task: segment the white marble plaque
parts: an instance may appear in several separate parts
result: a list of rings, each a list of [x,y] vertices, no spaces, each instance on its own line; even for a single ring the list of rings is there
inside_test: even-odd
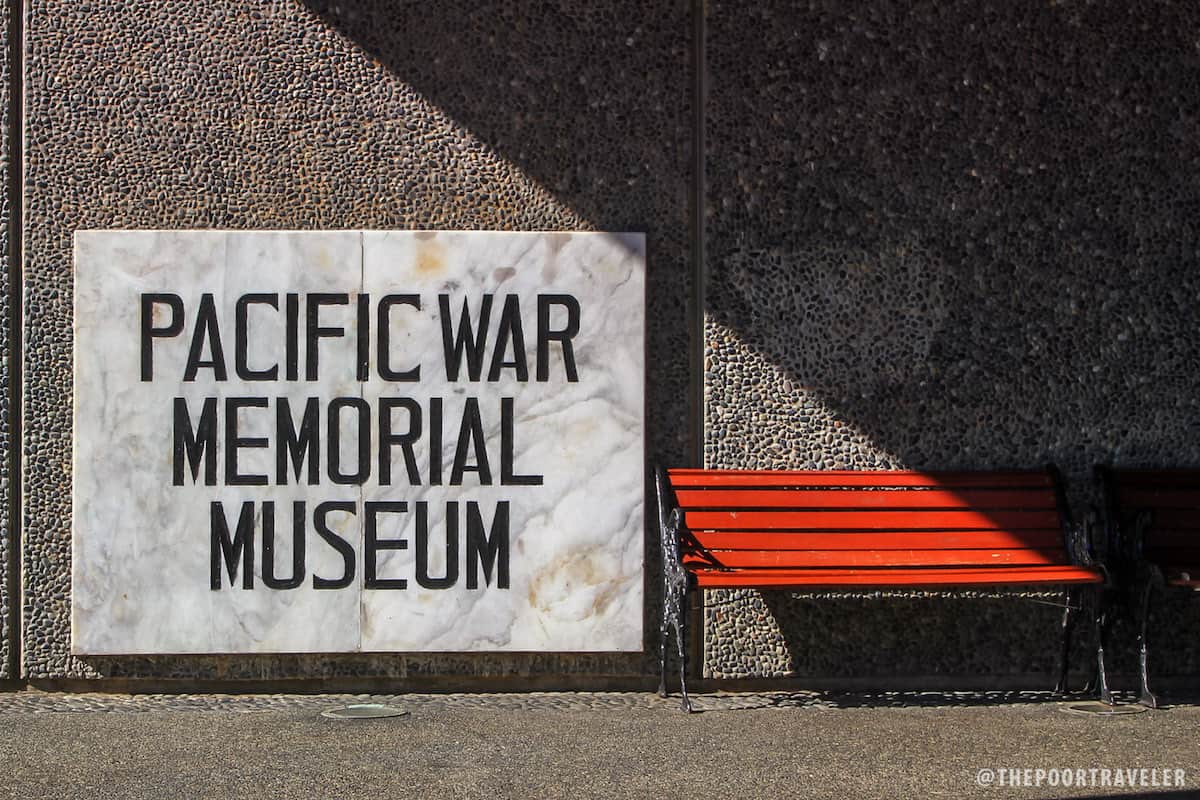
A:
[[[79,654],[480,651],[634,651],[642,649],[643,583],[644,236],[606,233],[83,231],[76,233],[72,650]]]

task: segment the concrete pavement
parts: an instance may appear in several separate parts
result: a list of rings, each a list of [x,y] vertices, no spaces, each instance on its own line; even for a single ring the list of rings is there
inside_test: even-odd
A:
[[[1057,798],[1111,795],[1200,797],[1200,704],[1179,703],[1158,711],[1111,717],[1068,713],[1066,703],[1041,693],[759,693],[702,695],[696,700],[703,713],[684,715],[676,703],[647,693],[568,693],[366,696],[324,695],[66,695],[24,691],[0,694],[0,796],[16,798],[459,798],[828,797]],[[403,717],[351,721],[323,718],[321,710],[372,701],[408,711]]]

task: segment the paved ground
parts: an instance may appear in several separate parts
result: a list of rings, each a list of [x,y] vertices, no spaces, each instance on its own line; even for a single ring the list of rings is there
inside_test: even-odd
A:
[[[0,798],[185,798],[578,798],[940,797],[1021,798],[1089,797],[1120,793],[1171,798],[1200,797],[1200,705],[1180,703],[1156,712],[1104,717],[1068,712],[1069,704],[1039,693],[897,694],[767,693],[701,696],[699,714],[683,715],[675,702],[643,693],[568,693],[374,696],[72,695],[19,692],[0,694]],[[379,703],[405,709],[407,716],[373,720],[335,720],[319,712],[355,703]],[[1155,786],[1184,777],[1183,788]]]

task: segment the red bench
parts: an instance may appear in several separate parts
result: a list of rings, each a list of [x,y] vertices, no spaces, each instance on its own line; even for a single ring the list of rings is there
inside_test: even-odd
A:
[[[1158,704],[1148,685],[1147,626],[1150,600],[1153,589],[1196,595],[1200,590],[1200,470],[1183,469],[1119,470],[1101,466],[1096,468],[1096,477],[1102,491],[1105,523],[1117,585],[1125,591],[1126,609],[1137,603],[1138,640],[1141,686],[1140,703],[1153,708]],[[1106,624],[1101,636],[1108,637]]]
[[[778,589],[792,591],[854,591],[888,589],[944,589],[1017,586],[1063,587],[1066,593],[1059,691],[1065,690],[1068,648],[1084,587],[1094,587],[1096,627],[1102,621],[1100,591],[1106,581],[1104,571],[1094,563],[1085,529],[1072,523],[1055,469],[1045,471],[929,473],[898,471],[734,471],[691,469],[659,470],[657,478],[664,571],[664,610],[661,633],[661,696],[666,696],[667,630],[674,628],[680,661],[680,679],[684,710],[692,710],[686,687],[686,607],[689,590],[711,588]],[[1098,645],[1097,666],[1102,698],[1110,700],[1103,668],[1103,654]]]

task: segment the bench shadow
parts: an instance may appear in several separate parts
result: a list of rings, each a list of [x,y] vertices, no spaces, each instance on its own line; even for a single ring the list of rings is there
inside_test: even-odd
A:
[[[1001,681],[1017,676],[1057,676],[1060,660],[1062,605],[1066,599],[1061,591],[1044,591],[1030,597],[1014,591],[926,592],[896,590],[883,592],[832,593],[744,592],[733,602],[732,611],[743,614],[762,608],[772,621],[767,645],[774,644],[771,662],[777,676],[834,676],[867,681],[881,674],[896,676],[930,676],[946,687],[978,688],[978,679]],[[1070,662],[1074,672],[1090,671],[1093,663],[1092,630],[1082,614],[1073,635]],[[717,628],[722,624],[717,605],[709,622]],[[1023,689],[1028,679],[1015,686],[997,685],[1003,689]],[[1045,678],[1045,691],[1053,689],[1054,677]]]
[[[1157,790],[1150,792],[1122,793],[1118,796],[1127,800],[1160,800],[1174,798],[1196,798],[1196,791],[1192,789],[1181,789],[1175,790],[1167,789],[1165,790]],[[1074,800],[1099,800],[1103,798],[1112,798],[1113,794],[1078,795],[1072,794],[1060,796],[1064,798],[1070,797]],[[1056,798],[1049,798],[1046,800],[1056,800]]]
[[[814,708],[837,709],[866,708],[970,707],[1057,702],[1070,699],[1050,692],[1013,690],[991,691],[847,691],[836,690],[814,691],[782,691],[743,692],[691,695],[695,713],[752,710],[771,708]]]
[[[830,690],[794,690],[728,691],[719,689],[710,693],[690,693],[695,713],[746,711],[777,708],[781,709],[938,708],[999,707],[1025,704],[1088,705],[1097,702],[1093,696],[1076,691],[1064,695],[1042,690],[1012,690],[940,691],[918,690],[888,691]],[[1170,708],[1196,705],[1200,700],[1200,694],[1191,690],[1161,693],[1159,712]],[[1114,691],[1115,707],[1136,706],[1137,692],[1130,690]]]

